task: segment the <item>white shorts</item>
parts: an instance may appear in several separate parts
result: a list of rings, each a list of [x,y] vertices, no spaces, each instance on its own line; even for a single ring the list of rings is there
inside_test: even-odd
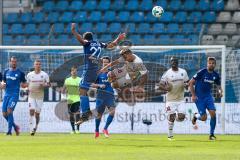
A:
[[[128,73],[127,72],[126,67],[121,67],[123,68],[117,68],[113,70],[113,74],[114,73],[116,77],[116,81],[118,84],[118,85],[120,88],[125,87],[132,83],[132,81]]]
[[[166,102],[166,104],[165,109],[166,113],[171,114],[173,114],[177,112],[180,113],[185,113],[185,104],[187,104],[183,101],[179,101],[181,102]]]
[[[41,111],[41,109],[43,105],[43,100],[41,99],[37,99],[29,97],[28,99],[29,109],[31,110],[35,110],[35,112],[40,113]]]

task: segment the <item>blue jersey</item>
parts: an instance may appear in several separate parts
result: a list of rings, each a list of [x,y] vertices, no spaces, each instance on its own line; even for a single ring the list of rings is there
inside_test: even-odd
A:
[[[218,73],[214,71],[210,73],[209,73],[207,69],[206,68],[201,70],[194,75],[193,78],[196,82],[195,84],[195,88],[196,96],[200,98],[209,97],[211,96],[211,92],[212,86],[214,83],[221,86],[220,77]]]
[[[104,84],[106,87],[102,89],[99,88],[97,91],[97,97],[109,97],[109,95],[114,95],[114,92],[110,82],[109,83],[107,73],[100,73],[97,78],[97,79],[96,83],[99,84]]]
[[[2,81],[2,75],[0,71],[0,81]]]
[[[104,43],[103,43],[96,41],[89,41],[83,46],[84,50],[84,69],[85,71],[92,70],[97,71],[98,69],[98,62],[96,61],[94,61],[88,58],[91,56],[94,57],[97,61],[100,57],[101,56],[101,52],[102,48],[106,48],[108,46]]]
[[[14,70],[10,69],[6,69],[3,76],[3,80],[6,84],[5,95],[14,95],[18,96],[19,95],[20,87],[20,83],[22,83],[26,82],[25,75],[23,72],[18,69]]]

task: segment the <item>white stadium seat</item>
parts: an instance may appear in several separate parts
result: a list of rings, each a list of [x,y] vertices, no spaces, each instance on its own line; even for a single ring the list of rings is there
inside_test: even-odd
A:
[[[230,22],[231,20],[231,13],[229,12],[220,12],[220,13],[217,18],[217,22]]]

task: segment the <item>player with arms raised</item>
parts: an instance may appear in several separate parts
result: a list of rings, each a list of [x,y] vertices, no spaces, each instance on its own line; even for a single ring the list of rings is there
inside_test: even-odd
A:
[[[196,73],[190,81],[189,84],[190,89],[192,96],[192,100],[196,105],[199,113],[195,113],[192,122],[195,128],[197,128],[196,123],[197,120],[206,121],[207,119],[206,109],[207,109],[211,117],[210,122],[210,133],[209,140],[216,140],[216,138],[214,134],[214,132],[216,125],[216,108],[214,104],[214,100],[212,94],[211,95],[212,85],[215,83],[217,87],[217,95],[218,97],[222,97],[222,93],[223,93],[221,86],[220,78],[219,74],[215,71],[214,70],[216,65],[216,61],[215,57],[208,57],[207,62],[207,68],[205,68]],[[194,87],[195,84],[195,89]]]
[[[40,121],[40,115],[41,109],[43,105],[44,92],[44,88],[49,87],[50,85],[49,77],[47,73],[41,70],[41,61],[39,60],[35,60],[34,65],[34,71],[28,73],[27,76],[27,80],[29,92],[28,101],[30,117],[29,121],[30,127],[30,135],[33,136],[35,135],[38,125]],[[35,118],[34,120],[34,116],[35,114]]]
[[[95,82],[97,78],[98,64],[98,60],[100,60],[102,47],[103,48],[105,48],[110,49],[116,46],[119,42],[125,38],[125,33],[121,34],[112,42],[108,44],[102,43],[97,41],[93,39],[93,33],[91,32],[87,32],[83,34],[83,38],[76,30],[76,24],[73,23],[71,27],[72,32],[73,34],[79,42],[83,45],[84,51],[84,69],[82,77],[82,80],[80,84],[80,97],[82,113],[83,113],[82,118],[83,121],[87,121],[92,113],[91,114],[89,103],[89,98],[87,95],[87,91],[88,91],[91,84],[91,83],[95,83]]]
[[[159,88],[167,92],[166,99],[166,111],[168,115],[167,117],[168,121],[168,138],[169,140],[173,140],[173,129],[175,120],[180,122],[184,121],[185,117],[184,106],[185,105],[184,98],[184,88],[187,88],[187,83],[189,79],[188,75],[185,69],[179,68],[178,65],[178,59],[175,57],[171,57],[170,62],[171,64],[171,68],[166,71],[163,75],[161,79]]]

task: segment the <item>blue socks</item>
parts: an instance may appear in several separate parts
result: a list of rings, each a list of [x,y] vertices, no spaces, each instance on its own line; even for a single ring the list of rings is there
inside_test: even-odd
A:
[[[214,135],[214,133],[216,125],[216,116],[212,117],[211,116],[210,123],[210,135]]]
[[[107,130],[108,127],[111,123],[114,117],[115,116],[109,115],[107,119],[107,121],[104,128],[105,129]]]
[[[89,99],[89,97],[87,96],[80,96],[80,104],[82,112],[83,113],[84,113],[90,110]]]
[[[8,116],[3,116],[6,120],[8,123]],[[14,122],[13,124],[14,130],[16,128],[16,124]]]
[[[95,119],[95,126],[96,124],[95,132],[99,132],[99,128],[101,120],[102,119]]]
[[[14,127],[14,122],[13,113],[10,113],[8,116],[8,133],[11,133],[12,129],[13,125]]]

